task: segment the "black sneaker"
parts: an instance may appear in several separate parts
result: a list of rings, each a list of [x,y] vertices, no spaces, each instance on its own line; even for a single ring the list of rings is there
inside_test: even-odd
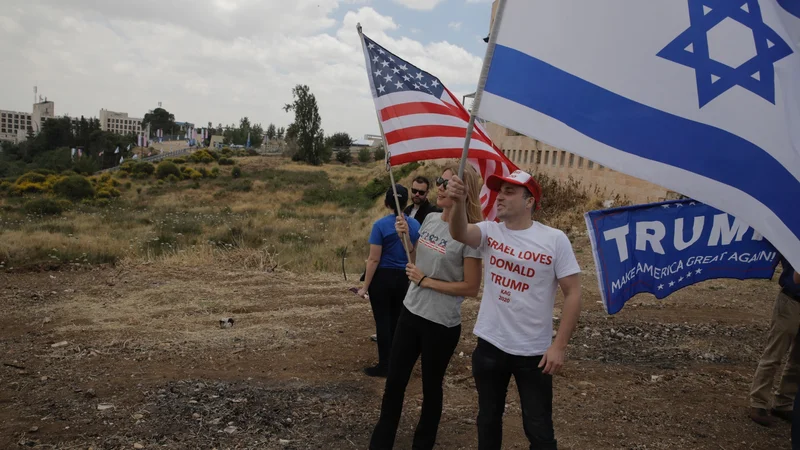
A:
[[[388,371],[385,366],[377,365],[376,366],[368,367],[363,369],[364,373],[368,376],[373,377],[381,377],[386,378]]]
[[[793,411],[791,410],[782,410],[772,409],[771,411],[771,415],[787,422],[791,423],[792,421]]]
[[[770,416],[767,410],[762,408],[755,408],[751,407],[749,410],[749,416],[754,422],[758,424],[766,427],[770,427],[774,423],[774,419]]]

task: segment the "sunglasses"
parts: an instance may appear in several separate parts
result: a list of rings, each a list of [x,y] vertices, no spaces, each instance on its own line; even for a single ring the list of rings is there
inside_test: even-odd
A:
[[[443,177],[438,177],[435,182],[437,186],[443,186],[445,190],[447,188],[449,180],[445,179],[441,178]]]
[[[412,188],[411,190],[413,194],[424,195],[428,192],[425,190],[420,190]]]

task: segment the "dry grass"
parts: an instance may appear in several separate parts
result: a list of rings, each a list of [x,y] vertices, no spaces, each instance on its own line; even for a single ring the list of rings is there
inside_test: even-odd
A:
[[[20,212],[21,199],[0,198],[0,263],[9,268],[33,265],[162,262],[175,266],[196,266],[211,264],[248,270],[270,271],[284,269],[299,273],[320,272],[342,272],[342,262],[347,273],[361,273],[368,251],[367,239],[373,222],[385,214],[381,195],[372,202],[357,194],[363,186],[387,176],[382,162],[359,166],[328,165],[317,167],[294,163],[283,157],[247,157],[236,159],[245,174],[242,179],[230,179],[230,167],[221,167],[220,178],[159,184],[152,180],[123,179],[120,187],[122,197],[107,207],[78,206],[59,217],[30,217]],[[577,182],[560,183],[538,175],[544,189],[544,207],[537,220],[566,230],[582,228],[584,211],[599,204],[599,193],[591,193]],[[408,187],[418,174],[433,180],[441,174],[441,165],[429,162],[395,181]],[[321,203],[315,200],[319,192],[331,200]]]

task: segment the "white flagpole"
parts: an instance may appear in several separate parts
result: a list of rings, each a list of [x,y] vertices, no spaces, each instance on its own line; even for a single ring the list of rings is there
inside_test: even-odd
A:
[[[465,142],[459,167],[458,177],[463,179],[463,174],[467,161],[469,149],[474,128],[474,124],[483,94],[488,76],[488,71],[492,60],[497,38],[497,31],[500,25],[505,7],[506,0],[499,0],[494,21],[490,31],[490,35],[488,43],[475,97],[471,110],[470,117],[467,128]]]
[[[398,215],[403,215],[403,212],[400,208],[399,201],[397,193],[396,186],[390,161],[390,153],[380,118],[376,109],[376,116],[381,134],[386,156],[386,163],[390,177],[390,181],[393,192],[396,208]],[[406,239],[406,235],[404,234],[400,236],[409,264],[411,262],[410,251],[410,244]],[[358,33],[362,44],[362,51],[365,51],[363,47],[364,45],[364,40],[360,23],[358,23],[357,26]],[[374,96],[375,92],[371,77],[368,74],[368,78],[370,81],[370,85]]]

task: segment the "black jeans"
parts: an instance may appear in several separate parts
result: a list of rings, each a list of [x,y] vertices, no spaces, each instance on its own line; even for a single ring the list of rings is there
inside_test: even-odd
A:
[[[413,314],[404,307],[402,311],[395,335],[379,420],[373,432],[369,449],[374,450],[392,449],[401,415],[405,391],[412,371],[417,360],[421,356],[422,362],[423,405],[412,446],[413,450],[428,450],[434,447],[443,405],[443,379],[451,358],[460,338],[461,325],[449,328]]]
[[[477,421],[479,450],[500,450],[502,441],[502,422],[508,385],[512,374],[517,384],[522,410],[524,431],[530,443],[530,450],[546,449],[551,450],[557,449],[552,420],[552,376],[544,374],[538,366],[542,356],[519,356],[508,354],[482,339],[478,339],[478,344],[472,355],[473,373],[478,393],[479,411]]]
[[[388,367],[394,333],[403,305],[403,301],[409,286],[409,282],[404,269],[393,269],[377,268],[368,290],[376,328],[379,363],[381,367]]]

